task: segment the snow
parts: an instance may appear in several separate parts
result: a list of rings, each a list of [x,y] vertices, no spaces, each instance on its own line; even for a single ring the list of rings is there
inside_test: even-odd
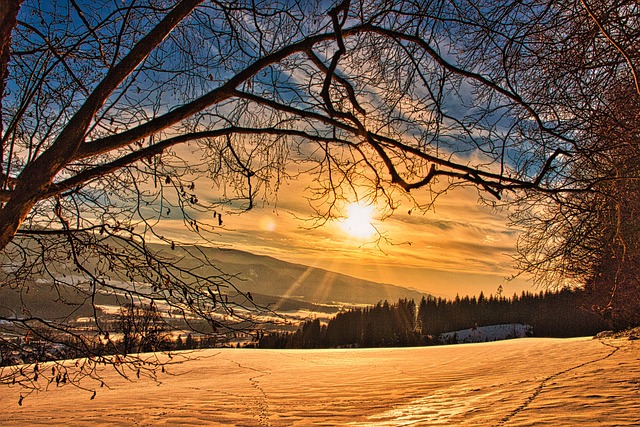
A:
[[[592,339],[588,338],[568,339],[524,338],[515,340],[418,348],[321,350],[214,349],[185,354],[190,360],[172,366],[154,382],[148,379],[126,381],[112,371],[103,371],[108,388],[87,382],[86,387],[97,387],[97,396],[91,401],[92,392],[68,386],[26,397],[20,407],[17,403],[22,390],[16,387],[0,387],[0,426],[157,426],[311,426],[417,426],[440,425],[511,426],[640,425],[640,342],[622,338]]]
[[[440,341],[447,343],[476,343],[501,340],[517,338],[523,338],[532,334],[532,328],[530,325],[518,324],[502,324],[498,325],[484,326],[444,333],[440,335]]]

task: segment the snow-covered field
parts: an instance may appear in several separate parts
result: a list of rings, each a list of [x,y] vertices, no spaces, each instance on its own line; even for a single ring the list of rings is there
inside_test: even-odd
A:
[[[191,355],[197,358],[172,367],[155,382],[146,379],[129,382],[110,372],[107,376],[110,388],[99,388],[95,399],[90,400],[91,393],[68,386],[26,398],[21,406],[17,405],[20,389],[0,387],[0,425],[5,426],[220,426],[363,426],[444,425],[513,426],[640,425],[640,342],[626,339],[548,339],[526,338],[508,341],[435,347],[392,349],[308,350],[260,350],[238,349],[208,350]]]

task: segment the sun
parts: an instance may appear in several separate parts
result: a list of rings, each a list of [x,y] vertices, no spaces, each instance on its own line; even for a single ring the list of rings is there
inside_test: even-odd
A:
[[[371,205],[366,205],[359,203],[351,203],[346,210],[346,218],[339,223],[343,231],[353,237],[360,238],[368,238],[372,236],[376,233],[376,229],[372,224],[374,211],[374,207]]]

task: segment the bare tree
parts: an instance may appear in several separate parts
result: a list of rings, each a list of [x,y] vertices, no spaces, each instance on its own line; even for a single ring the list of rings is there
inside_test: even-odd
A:
[[[127,355],[133,353],[143,353],[167,350],[169,342],[171,341],[168,325],[157,308],[152,302],[149,306],[144,306],[129,304],[122,306],[116,320],[116,326],[114,331],[123,334],[120,342],[122,354]]]
[[[343,0],[327,7],[310,2],[163,0],[40,2],[6,2],[9,18],[1,21],[2,133],[1,137],[0,248],[3,252],[2,287],[22,295],[44,282],[70,307],[91,307],[92,334],[69,326],[68,315],[51,318],[24,307],[1,315],[5,332],[20,335],[43,328],[60,332],[94,363],[112,361],[90,345],[99,339],[109,346],[99,299],[121,304],[151,302],[188,323],[196,316],[207,321],[191,326],[222,335],[255,324],[261,309],[197,249],[164,237],[157,231],[164,218],[182,219],[186,229],[205,238],[223,225],[221,209],[250,210],[258,200],[271,198],[288,174],[287,164],[298,161],[319,183],[309,191],[321,221],[339,214],[335,207],[347,199],[384,199],[393,211],[395,192],[422,189],[433,198],[455,185],[473,185],[495,199],[521,191],[557,196],[589,190],[594,180],[576,180],[570,171],[588,138],[588,120],[596,105],[605,105],[597,90],[612,77],[628,80],[637,77],[634,46],[637,11],[632,2],[611,9],[620,11],[612,27],[585,3],[529,1],[510,3],[435,0],[380,2]],[[196,185],[222,189],[220,199],[199,197]],[[575,38],[582,43],[585,62],[572,67]],[[3,383],[17,379],[33,385],[32,375],[12,373],[1,376]]]
[[[590,185],[588,190],[552,196],[528,193],[526,200],[516,200],[518,207],[513,216],[515,224],[525,230],[519,239],[517,261],[522,271],[532,273],[537,283],[546,286],[585,286],[592,298],[590,308],[604,316],[612,326],[619,329],[640,323],[640,285],[637,274],[640,261],[638,212],[640,208],[639,178],[640,174],[637,121],[640,111],[640,96],[633,87],[621,85],[611,88],[606,112],[591,117],[592,144],[574,157],[570,170],[572,180]]]
[[[586,1],[569,1],[556,4],[566,14],[554,14],[556,25],[543,24],[535,36],[540,40],[539,49],[531,49],[532,62],[520,61],[517,66],[523,72],[534,73],[542,67],[548,77],[537,82],[533,80],[518,80],[529,87],[538,103],[553,107],[548,114],[554,114],[572,133],[574,142],[561,147],[567,154],[567,160],[561,168],[556,164],[551,183],[564,186],[564,191],[553,193],[526,191],[514,198],[514,224],[524,230],[519,239],[516,260],[520,270],[532,274],[536,283],[543,286],[585,286],[592,296],[592,309],[607,318],[614,327],[620,328],[640,323],[640,284],[637,280],[638,262],[638,181],[640,177],[638,158],[640,103],[640,89],[638,77],[638,62],[640,58],[637,41],[640,36],[640,9],[637,2],[627,1],[590,2]],[[554,148],[533,140],[531,150],[539,153],[539,161],[522,162],[524,168],[533,167],[544,160],[544,152]]]

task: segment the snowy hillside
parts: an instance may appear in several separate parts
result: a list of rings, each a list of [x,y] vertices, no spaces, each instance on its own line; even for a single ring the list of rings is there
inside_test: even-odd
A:
[[[484,326],[444,333],[440,335],[440,340],[444,343],[477,343],[495,341],[517,338],[523,338],[532,335],[532,327],[528,325],[518,324],[504,324],[502,325],[496,325]]]

